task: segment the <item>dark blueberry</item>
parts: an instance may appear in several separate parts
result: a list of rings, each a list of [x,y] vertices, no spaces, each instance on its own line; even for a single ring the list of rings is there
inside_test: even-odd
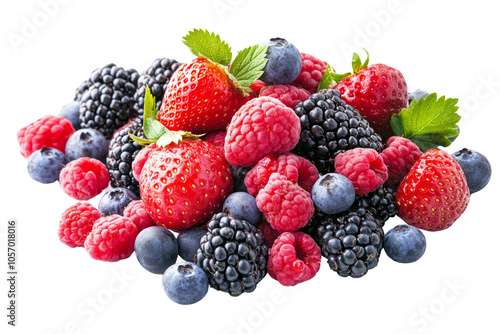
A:
[[[409,105],[414,99],[418,101],[420,98],[424,98],[425,99],[429,94],[429,92],[422,90],[418,89],[414,91],[408,93],[408,97]]]
[[[261,212],[258,208],[254,197],[246,192],[232,192],[226,199],[223,205],[223,211],[229,214],[238,219],[245,220],[254,225],[258,224],[262,216]]]
[[[206,234],[207,230],[206,228],[199,228],[195,227],[190,229],[179,232],[177,239],[178,244],[179,248],[179,256],[186,261],[194,261],[197,251],[200,246],[200,241],[202,237]],[[214,243],[213,238],[211,243]],[[219,235],[218,238],[222,239]]]
[[[176,262],[178,254],[178,244],[173,233],[163,227],[157,226],[151,226],[141,231],[135,240],[134,249],[136,256],[140,264],[147,270],[152,273],[159,274],[163,274],[165,270]]]
[[[488,183],[491,177],[491,166],[487,158],[479,152],[465,148],[456,152],[451,155],[458,163],[461,167],[466,177],[468,187],[471,194],[483,189]]]
[[[94,129],[80,129],[73,133],[69,138],[66,144],[65,153],[69,160],[75,160],[81,157],[88,157],[97,159],[104,163],[105,163],[109,148],[107,140],[102,133]]]
[[[349,209],[355,200],[355,190],[351,181],[342,175],[334,173],[327,173],[329,174],[322,175],[315,183],[312,188],[311,193],[312,199],[316,207],[323,212],[327,214],[335,214],[340,213]]]
[[[130,202],[134,200],[138,200],[138,197],[134,193],[127,189],[118,187],[109,189],[101,198],[98,204],[98,210],[105,216],[115,214],[122,215],[125,208]]]
[[[80,120],[79,115],[80,103],[77,101],[73,101],[64,105],[59,112],[59,116],[61,116],[65,118],[70,121],[73,126],[74,129],[76,130],[80,129]]]
[[[425,252],[426,246],[426,239],[423,233],[417,228],[410,225],[403,224],[396,226],[387,232],[384,237],[384,248],[387,255],[394,261],[402,263],[411,263],[416,261],[422,257]]]
[[[247,192],[247,188],[244,182],[246,175],[251,169],[253,167],[249,167],[237,166],[238,167],[231,166],[231,168],[233,176],[233,192]]]
[[[193,304],[204,298],[208,290],[208,279],[204,270],[194,263],[190,262],[181,262],[173,265],[168,268],[163,275],[162,280],[162,284],[165,292],[171,300],[179,304],[186,305]]]
[[[292,83],[297,78],[301,71],[302,65],[302,58],[300,53],[296,47],[285,39],[281,38],[272,38],[264,43],[264,44],[268,46],[267,55],[268,62],[264,68],[264,72],[260,78],[263,81],[268,84],[280,84],[284,85]]]
[[[44,147],[33,152],[29,157],[27,161],[27,167],[29,175],[35,180],[45,184],[52,183],[59,179],[60,170],[68,163],[67,157],[60,151],[54,148]]]

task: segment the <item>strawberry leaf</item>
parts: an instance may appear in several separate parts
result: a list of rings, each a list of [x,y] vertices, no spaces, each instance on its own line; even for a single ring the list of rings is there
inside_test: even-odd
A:
[[[231,49],[227,43],[221,40],[220,36],[210,32],[207,30],[195,29],[183,37],[183,43],[190,48],[191,51],[195,56],[207,58],[213,62],[226,66],[230,64],[232,57]]]
[[[436,93],[432,93],[424,99],[413,100],[408,109],[404,109],[397,115],[393,115],[391,119],[391,126],[395,134],[409,139],[413,142],[424,152],[431,148],[438,148],[438,146],[448,147],[452,142],[447,138],[458,134],[457,127],[457,123],[461,118],[457,113],[458,107],[457,105],[458,99],[450,98],[447,99],[443,96],[438,99]]]
[[[144,146],[151,144],[156,142],[153,140],[146,139],[139,137],[136,136],[130,133],[128,135],[132,140],[136,141],[139,145]]]
[[[319,92],[320,90],[325,89],[329,89],[333,81],[337,81],[335,80],[334,79],[334,75],[336,74],[333,70],[329,64],[328,64],[324,74],[321,80],[317,91]]]
[[[233,76],[240,86],[244,87],[248,87],[252,84],[263,74],[263,70],[268,60],[266,57],[267,53],[267,45],[255,45],[246,48],[238,53],[230,67],[229,73],[233,75]]]
[[[164,147],[172,143],[178,144],[176,143],[178,143],[184,139],[198,139],[204,135],[205,134],[198,135],[192,134],[192,133],[179,130],[180,131],[175,131],[167,130],[157,141],[156,143],[158,147]]]
[[[146,87],[144,106],[144,111],[143,128],[145,136],[150,140],[154,142],[160,138],[167,130],[164,125],[157,120],[157,114],[156,101],[155,97],[151,93],[149,87]]]

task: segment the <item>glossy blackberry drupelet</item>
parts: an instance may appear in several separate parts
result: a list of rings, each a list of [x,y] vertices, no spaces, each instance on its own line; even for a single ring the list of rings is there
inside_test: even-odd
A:
[[[375,149],[378,153],[383,150],[383,143],[381,137],[375,133],[367,121],[352,106],[348,105],[342,100],[338,91],[332,89],[328,89],[312,95],[306,100],[296,105],[295,112],[301,121],[301,131],[300,140],[292,152],[309,160],[315,165],[321,174],[334,172],[334,158],[339,154],[349,149],[358,147]]]
[[[145,138],[144,132],[142,126],[142,122],[136,120],[136,121],[127,126],[114,134],[109,143],[109,152],[106,161],[106,166],[108,170],[110,178],[110,183],[112,187],[123,187],[131,191],[139,197],[140,196],[139,183],[133,174],[132,164],[136,156],[143,147],[131,138],[128,134],[131,134],[141,138]]]
[[[379,225],[383,227],[386,221],[397,214],[397,205],[395,199],[395,192],[390,188],[383,185],[366,195],[356,196],[355,200],[350,210],[355,211],[359,209],[364,209],[370,213],[377,221]]]
[[[202,267],[207,274],[210,286],[214,289],[227,292],[232,296],[238,296],[245,292],[249,293],[255,290],[257,285],[267,273],[268,248],[265,244],[264,236],[254,226],[243,220],[237,219],[224,213],[217,213],[208,224],[208,232],[200,239],[200,247],[196,254],[195,263]]]
[[[137,81],[139,76],[138,72],[132,69],[126,70],[113,64],[109,64],[99,69],[94,70],[89,79],[90,86],[83,92],[80,102],[80,119],[82,128],[90,128],[98,130],[109,140],[112,136],[114,131],[127,123],[133,115],[133,111],[134,101],[133,97],[136,90]]]
[[[75,92],[74,101],[79,102],[80,102],[83,95],[88,89],[92,84],[90,80],[88,79],[84,81],[76,88]]]
[[[149,87],[151,93],[156,100],[156,107],[159,111],[162,102],[164,93],[172,75],[180,65],[180,63],[173,59],[165,58],[157,58],[145,72],[139,76],[137,83],[137,89],[134,95],[135,104],[134,107],[134,112],[142,121],[144,113],[144,104],[146,89],[146,87]]]
[[[335,215],[319,215],[314,218],[318,220],[318,225],[315,231],[314,238],[320,247],[322,254],[328,261],[329,267],[343,277],[350,276],[354,278],[358,278],[366,275],[369,270],[377,266],[379,259],[380,253],[383,247],[384,232],[382,228],[370,214],[365,209],[360,209],[356,211],[349,211],[345,214]]]

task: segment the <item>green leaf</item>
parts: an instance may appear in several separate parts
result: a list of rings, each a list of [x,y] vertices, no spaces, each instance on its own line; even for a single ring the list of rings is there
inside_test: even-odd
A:
[[[238,84],[244,87],[248,87],[252,84],[263,74],[263,70],[268,60],[266,57],[268,45],[255,45],[246,48],[238,53],[230,67],[229,73],[233,75]]]
[[[330,65],[328,64],[324,74],[321,80],[317,91],[319,92],[320,90],[325,89],[329,89],[331,84],[335,81],[333,77],[333,74],[335,74]]]
[[[144,106],[144,114],[143,127],[145,136],[150,140],[154,142],[160,138],[167,130],[165,126],[157,120],[157,114],[156,101],[155,97],[151,93],[149,87],[146,87]]]
[[[175,131],[167,130],[157,141],[156,143],[158,147],[164,147],[172,143],[178,144],[176,143],[178,143],[184,139],[198,139],[204,135],[205,134],[198,135],[192,134],[192,133],[179,130],[180,131]]]
[[[361,59],[359,55],[357,53],[353,53],[352,65],[353,73],[356,74],[368,66],[369,60],[369,54],[367,50],[363,48],[367,55],[367,58],[364,63],[361,63]]]
[[[210,32],[207,30],[195,29],[183,37],[183,43],[188,46],[193,54],[198,57],[204,57],[212,61],[212,62],[227,66],[231,63],[232,56],[231,49],[227,43],[221,40],[220,36]]]
[[[430,148],[444,147],[449,146],[452,142],[447,138],[457,134],[457,123],[461,117],[457,114],[458,106],[457,107],[458,99],[450,98],[447,99],[443,96],[438,99],[436,93],[432,93],[424,99],[413,100],[408,109],[404,109],[397,115],[393,115],[391,119],[391,126],[395,134],[409,139],[413,142],[424,152]]]
[[[153,140],[146,139],[139,137],[136,136],[130,133],[129,132],[128,136],[142,146],[146,146],[150,144],[155,143],[155,141]]]

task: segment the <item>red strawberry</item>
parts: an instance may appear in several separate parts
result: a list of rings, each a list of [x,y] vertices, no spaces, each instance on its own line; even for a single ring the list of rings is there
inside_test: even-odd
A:
[[[166,127],[171,130],[183,130],[198,134],[207,133],[223,130],[226,128],[235,112],[250,99],[250,95],[244,96],[237,88],[224,69],[218,65],[204,58],[197,58],[189,63],[182,64],[172,76],[166,90],[158,116],[158,120]]]
[[[353,74],[349,73],[343,74],[331,74],[337,84],[334,88],[340,92],[342,99],[355,108],[365,117],[376,132],[386,141],[393,133],[390,124],[391,116],[398,113],[404,108],[408,108],[408,100],[407,85],[402,73],[398,70],[383,64],[376,64],[368,66],[369,57],[363,65],[358,55],[354,53],[353,60]]]
[[[406,223],[428,231],[439,231],[450,227],[460,216],[465,210],[469,202],[470,194],[463,171],[457,162],[447,153],[438,149],[428,149],[415,163],[408,174],[399,185],[396,197],[396,202],[398,206],[398,214]]]
[[[253,96],[252,88],[248,88],[260,77],[267,61],[266,56],[267,46],[256,45],[240,51],[231,64],[232,55],[231,48],[216,35],[205,31],[195,29],[185,36],[183,41],[197,57],[192,61],[182,65],[174,72],[166,89],[158,115],[158,119],[168,130],[179,130],[188,131],[195,134],[209,133],[224,130],[237,110]]]
[[[202,224],[220,210],[225,198],[231,193],[233,183],[231,170],[220,149],[205,141],[194,139],[184,139],[177,143],[173,142],[162,147],[157,141],[157,147],[150,153],[140,175],[140,189],[142,201],[149,214],[158,225],[177,231],[185,230],[193,226]]]

